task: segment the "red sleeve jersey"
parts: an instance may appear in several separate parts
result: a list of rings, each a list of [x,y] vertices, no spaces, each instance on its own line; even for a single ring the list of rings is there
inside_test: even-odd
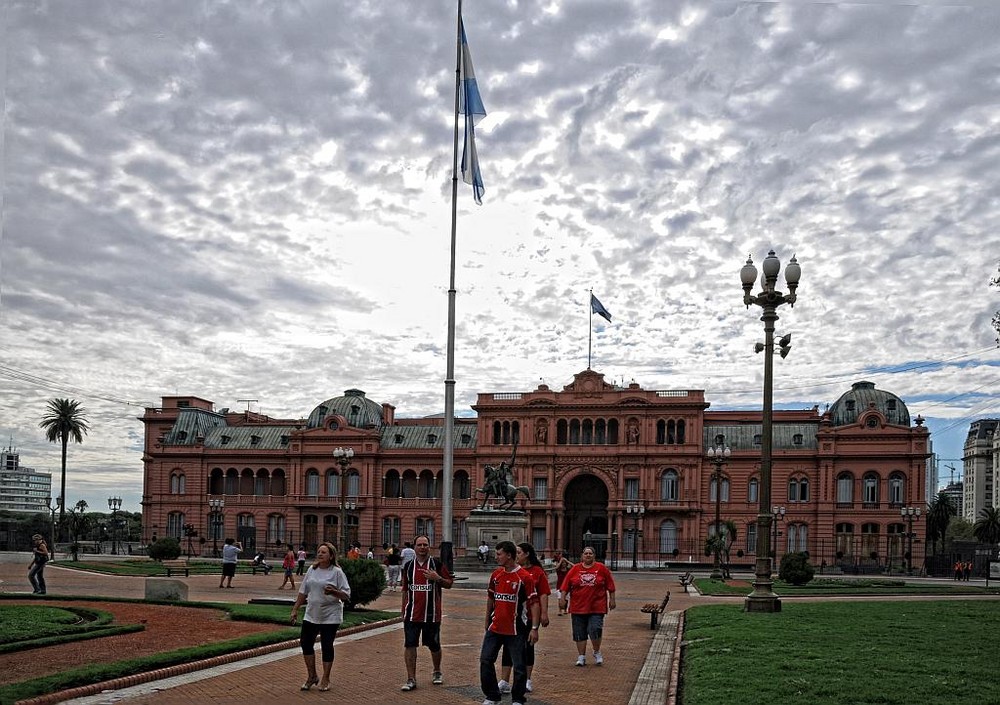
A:
[[[569,593],[569,611],[573,614],[606,614],[608,610],[607,593],[617,590],[611,573],[604,564],[596,562],[588,568],[581,563],[575,564],[570,570],[561,584],[560,588],[564,594]]]
[[[451,577],[447,568],[442,562],[429,557],[427,563],[419,564],[417,558],[405,563],[402,572],[402,587],[403,601],[402,614],[404,621],[423,623],[440,623],[442,618],[442,588],[440,582],[427,581],[426,574],[427,569],[435,570],[444,580]]]
[[[545,571],[541,566],[533,565],[526,569],[530,573],[534,580],[539,597],[543,595],[551,595],[551,588],[549,584],[548,577]]]
[[[492,611],[489,617],[489,631],[499,634],[512,635],[522,633],[529,620],[528,606],[539,600],[534,578],[527,570],[520,566],[510,571],[502,567],[495,570],[489,580],[488,593],[493,599]]]

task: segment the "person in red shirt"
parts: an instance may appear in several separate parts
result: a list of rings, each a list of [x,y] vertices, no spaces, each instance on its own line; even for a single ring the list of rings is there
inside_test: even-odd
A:
[[[496,660],[502,648],[507,648],[513,664],[512,705],[525,705],[527,673],[524,658],[524,649],[527,644],[534,645],[537,641],[541,617],[537,590],[534,579],[529,572],[516,564],[516,547],[511,541],[502,541],[496,545],[495,553],[498,567],[489,578],[486,617],[486,629],[480,653],[480,678],[482,690],[486,698],[483,705],[499,705],[502,700],[496,673]],[[527,632],[518,626],[519,622],[526,622],[528,626]]]
[[[516,562],[527,570],[534,579],[539,598],[540,623],[542,627],[547,627],[550,622],[548,612],[548,604],[551,593],[547,575],[532,544],[525,542],[516,545]],[[504,649],[501,656],[502,674],[499,686],[501,693],[511,692],[511,676],[512,662],[508,650]],[[535,650],[533,645],[529,643],[525,647],[524,655],[527,674],[526,687],[526,692],[533,692],[532,678],[535,662]],[[530,625],[519,621],[519,625],[527,632]]]
[[[575,564],[569,571],[560,586],[559,610],[565,611],[568,603],[572,621],[573,638],[577,646],[578,656],[575,666],[583,667],[586,663],[586,644],[589,636],[592,645],[595,664],[599,666],[603,664],[603,656],[601,651],[604,617],[607,612],[615,609],[615,584],[611,573],[604,564],[597,562],[594,549],[588,546],[583,549],[580,563]]]
[[[419,535],[414,540],[415,558],[402,566],[402,610],[404,633],[404,659],[407,672],[407,681],[401,688],[402,692],[416,689],[416,668],[417,648],[421,640],[431,653],[433,668],[432,684],[442,685],[440,631],[442,616],[442,588],[449,589],[453,586],[453,578],[444,563],[430,556],[430,541],[426,535]]]

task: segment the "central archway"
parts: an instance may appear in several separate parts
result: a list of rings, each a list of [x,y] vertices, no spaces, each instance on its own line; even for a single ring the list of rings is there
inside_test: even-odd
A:
[[[566,487],[564,494],[564,505],[565,509],[563,533],[565,540],[565,547],[571,559],[577,560],[585,544],[585,535],[590,533],[590,542],[595,548],[599,560],[603,560],[608,549],[609,531],[607,510],[609,495],[606,485],[598,478],[586,473],[571,480]]]

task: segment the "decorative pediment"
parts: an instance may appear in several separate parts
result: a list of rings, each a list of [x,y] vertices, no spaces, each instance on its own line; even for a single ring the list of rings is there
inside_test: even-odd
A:
[[[574,375],[574,380],[571,384],[564,387],[564,392],[591,393],[616,390],[614,386],[604,381],[604,375],[593,370],[587,369],[580,373]]]

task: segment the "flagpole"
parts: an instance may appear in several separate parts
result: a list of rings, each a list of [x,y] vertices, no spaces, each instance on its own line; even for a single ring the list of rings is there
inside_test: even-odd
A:
[[[587,369],[591,370],[592,331],[592,327],[593,305],[592,300],[593,294],[592,292],[592,287],[589,291],[590,295],[590,299],[588,301],[588,308],[590,312],[589,316],[588,339],[588,356]]]
[[[450,274],[449,278],[445,397],[443,445],[442,496],[442,525],[441,559],[452,571],[454,566],[453,541],[453,503],[452,488],[453,466],[453,427],[454,419],[455,373],[456,283],[457,213],[459,133],[459,100],[461,85],[462,44],[461,39],[462,0],[457,1],[456,38],[456,75],[454,109],[453,162],[451,208]]]

